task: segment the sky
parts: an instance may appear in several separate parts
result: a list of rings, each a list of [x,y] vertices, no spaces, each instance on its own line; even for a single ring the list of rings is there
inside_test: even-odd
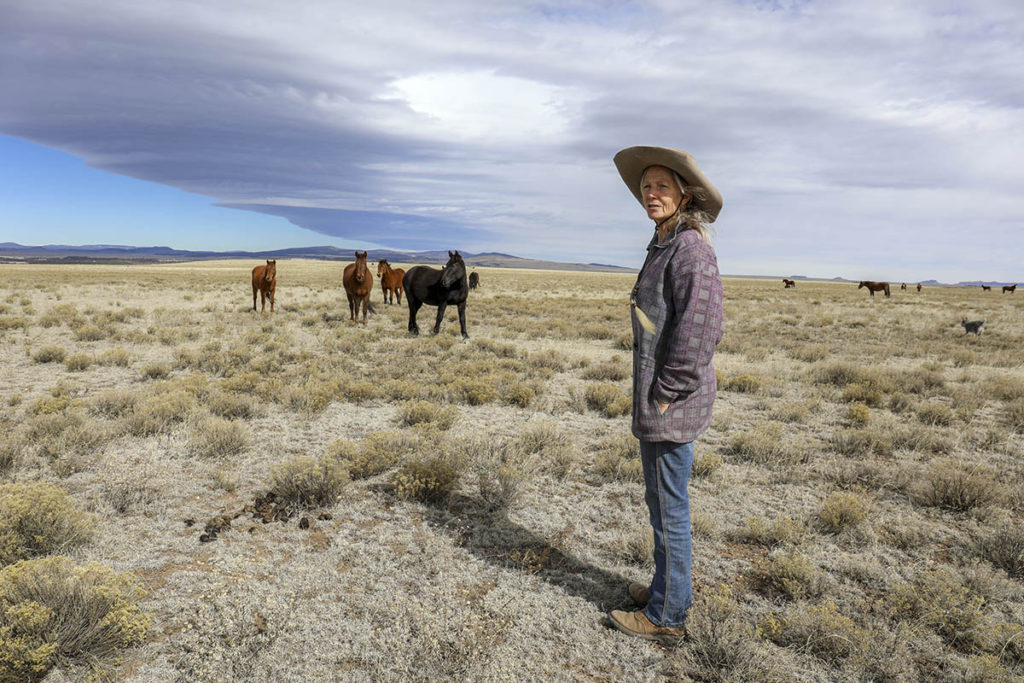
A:
[[[611,164],[616,150],[638,144],[688,150],[725,197],[713,238],[722,273],[919,281],[1024,280],[1024,4],[1016,0],[774,0],[549,2],[522,0],[269,1],[0,0],[0,242],[157,245],[196,250],[264,249],[317,245],[504,252],[526,257],[639,266],[653,226]]]

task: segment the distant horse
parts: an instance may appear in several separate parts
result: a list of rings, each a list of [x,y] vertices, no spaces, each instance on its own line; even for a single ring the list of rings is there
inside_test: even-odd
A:
[[[1017,285],[1015,284],[1011,286],[1003,286],[1002,289],[1002,293],[1014,293]]]
[[[794,280],[790,279],[783,279],[784,287],[785,288],[795,288],[796,284]]]
[[[346,266],[343,275],[343,282],[350,308],[350,320],[358,322],[359,309],[362,304],[362,324],[366,325],[367,310],[374,312],[370,299],[373,283],[373,276],[368,269],[366,261],[367,255],[366,251],[361,252],[355,251],[356,262]]]
[[[917,292],[919,292],[922,290],[922,286],[919,282],[916,286]]]
[[[402,282],[405,272],[403,269],[393,269],[388,263],[386,259],[380,259],[378,263],[378,271],[377,275],[380,277],[384,303],[393,304],[396,296],[399,305],[400,305],[403,292],[403,286]]]
[[[991,286],[983,285],[982,286],[983,291],[991,291]]]
[[[858,289],[865,287],[867,287],[871,296],[873,297],[876,291],[884,291],[886,297],[890,297],[890,287],[888,282],[862,281],[859,284]]]
[[[419,334],[419,329],[416,323],[417,312],[424,303],[437,306],[438,310],[433,332],[434,335],[438,334],[447,304],[457,305],[462,337],[468,339],[465,318],[465,311],[469,288],[464,261],[458,251],[449,251],[449,259],[444,267],[440,270],[424,266],[414,266],[404,275],[403,282],[409,309],[409,333]]]
[[[907,286],[906,283],[902,283],[901,286],[901,290],[907,290]]]
[[[965,336],[969,333],[974,333],[976,336],[979,335],[985,323],[985,320],[975,321],[968,321],[965,316],[960,323],[965,328]]]
[[[470,273],[468,283],[469,281],[469,289],[476,289],[479,285],[479,276],[475,271]]]
[[[259,266],[252,268],[253,311],[256,312],[256,301],[257,291],[260,295],[261,305],[261,313],[265,312],[266,300],[269,297],[271,308],[271,312],[274,313],[274,301],[276,286],[276,260],[266,260],[266,265]]]

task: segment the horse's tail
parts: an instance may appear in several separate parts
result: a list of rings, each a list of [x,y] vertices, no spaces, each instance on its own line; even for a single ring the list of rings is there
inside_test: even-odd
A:
[[[367,305],[367,309],[366,307],[367,312],[371,314],[375,314],[376,310],[373,302],[368,300]]]

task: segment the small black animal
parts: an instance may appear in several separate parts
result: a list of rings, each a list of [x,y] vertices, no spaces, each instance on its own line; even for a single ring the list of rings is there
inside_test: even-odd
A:
[[[972,333],[979,335],[985,323],[985,320],[969,321],[965,318],[962,318],[961,324],[965,330],[965,334]]]

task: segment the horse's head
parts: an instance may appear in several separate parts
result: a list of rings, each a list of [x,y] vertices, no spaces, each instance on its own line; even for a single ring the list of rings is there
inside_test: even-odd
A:
[[[377,275],[380,276],[386,272],[390,267],[386,259],[379,259],[378,266]]]
[[[861,281],[858,286],[858,289],[862,288],[866,286],[867,286],[867,282],[863,281]]]
[[[355,253],[356,260],[355,265],[356,265],[354,278],[359,284],[363,283],[368,275],[369,275],[366,260],[367,262],[367,252],[365,251],[360,254],[357,250]]]
[[[264,281],[268,283],[272,282],[276,276],[276,259],[274,260],[266,260],[266,266],[264,272]]]
[[[457,250],[453,252],[449,251],[449,259],[443,269],[441,280],[442,287],[449,288],[461,280],[465,279],[466,275],[465,263]]]

